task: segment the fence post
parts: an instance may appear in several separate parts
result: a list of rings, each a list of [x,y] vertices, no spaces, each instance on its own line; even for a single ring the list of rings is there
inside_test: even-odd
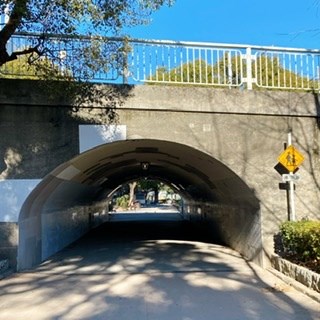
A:
[[[251,48],[249,47],[247,48],[246,49],[246,73],[247,88],[248,90],[252,90],[253,79],[252,74],[252,59]]]
[[[124,38],[123,41],[123,58],[122,65],[123,71],[122,69],[123,80],[123,84],[128,84],[129,71],[128,60],[128,53],[130,49],[127,38]]]
[[[232,61],[231,52],[229,51],[227,51],[227,55],[228,67],[228,75],[227,73],[228,78],[229,90],[232,86]]]

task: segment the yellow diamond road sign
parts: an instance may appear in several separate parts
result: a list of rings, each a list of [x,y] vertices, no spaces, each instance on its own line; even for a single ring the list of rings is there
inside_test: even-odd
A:
[[[290,172],[294,172],[304,160],[304,156],[296,149],[291,145],[290,144],[278,158],[278,161]]]

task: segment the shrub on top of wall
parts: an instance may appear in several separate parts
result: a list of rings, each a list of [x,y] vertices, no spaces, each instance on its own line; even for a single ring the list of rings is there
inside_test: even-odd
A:
[[[290,260],[303,265],[309,267],[315,271],[320,272],[320,221],[307,221],[292,221],[284,222],[280,227],[280,234],[282,242],[283,249],[283,253],[284,257]]]

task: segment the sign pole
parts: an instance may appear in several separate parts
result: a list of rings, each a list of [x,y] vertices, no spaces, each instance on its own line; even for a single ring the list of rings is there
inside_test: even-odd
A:
[[[294,189],[294,180],[292,177],[289,182],[289,199],[288,203],[289,207],[289,221],[294,221],[296,220],[295,213],[295,208]],[[292,135],[290,131],[288,134],[288,146],[292,145]],[[291,172],[289,173],[291,177],[293,176],[293,172],[289,171]]]
[[[294,182],[300,179],[299,175],[295,174],[300,164],[304,161],[304,157],[292,144],[292,133],[289,131],[287,139],[287,145],[285,149],[278,158],[279,164],[286,168],[289,173],[287,174],[282,174],[282,182],[286,182],[287,205],[288,211],[288,221],[296,221],[295,209],[294,192],[295,186]]]

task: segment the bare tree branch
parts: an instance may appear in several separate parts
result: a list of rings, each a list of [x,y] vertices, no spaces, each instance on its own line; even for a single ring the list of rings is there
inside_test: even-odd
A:
[[[9,41],[17,31],[29,32],[41,35],[44,34],[59,34],[67,36],[74,36],[83,34],[96,36],[110,34],[118,35],[123,31],[125,27],[147,23],[151,13],[157,10],[164,5],[171,5],[174,0],[116,0],[112,1],[108,0],[65,0],[61,1],[39,0],[5,0],[0,7],[0,14],[7,8],[8,19],[3,27],[0,31],[0,67],[7,62],[15,59],[24,53],[36,52],[34,45],[29,45],[34,48],[24,50],[20,48],[8,49],[8,45]],[[87,60],[94,58],[94,55],[89,55]],[[46,47],[46,41],[42,41],[43,47]],[[14,53],[9,50],[22,50]],[[112,55],[111,51],[106,60]],[[58,50],[54,55],[59,55]],[[42,55],[43,51],[41,47]]]
[[[7,43],[11,37],[15,32],[21,23],[23,16],[26,14],[27,10],[27,0],[16,0],[14,6],[10,15],[8,21],[0,32],[0,66],[9,61],[11,61],[17,58],[18,57],[13,54],[9,55],[6,48]]]

